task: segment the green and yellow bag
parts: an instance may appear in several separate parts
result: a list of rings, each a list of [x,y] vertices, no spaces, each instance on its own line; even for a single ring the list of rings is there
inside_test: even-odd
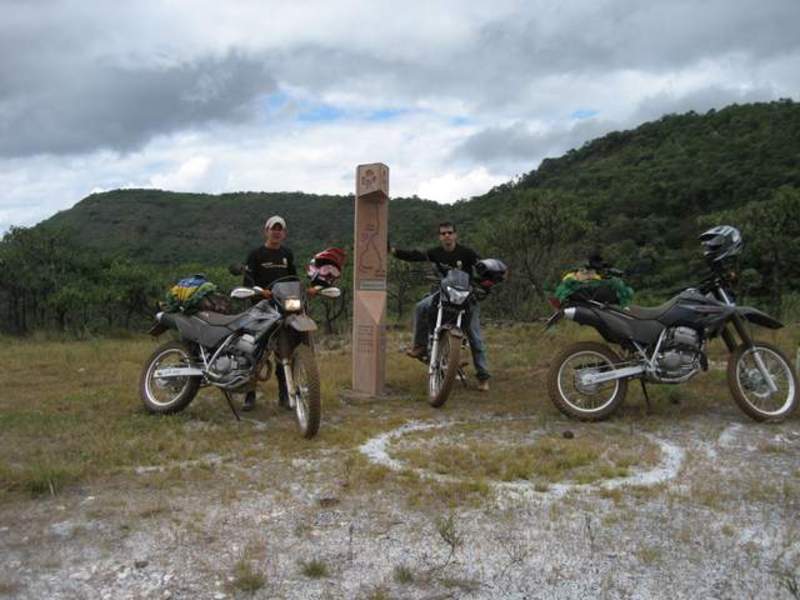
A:
[[[182,279],[167,292],[163,305],[165,312],[182,312],[186,314],[191,314],[203,310],[209,310],[208,301],[217,291],[217,286],[209,281],[201,274],[197,274],[190,277]]]

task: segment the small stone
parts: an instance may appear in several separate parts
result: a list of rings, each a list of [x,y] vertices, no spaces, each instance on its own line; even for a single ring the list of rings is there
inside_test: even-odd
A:
[[[570,430],[565,430],[563,433],[563,437],[566,439],[573,439],[574,437],[574,433]]]
[[[328,508],[336,505],[340,502],[338,498],[331,496],[323,496],[318,499],[318,503],[320,507],[324,508]]]
[[[214,599],[217,600],[223,600],[226,598],[226,594],[222,593],[217,593],[214,595]]]
[[[142,569],[148,566],[149,562],[148,560],[136,560],[134,563],[134,567],[138,569]]]

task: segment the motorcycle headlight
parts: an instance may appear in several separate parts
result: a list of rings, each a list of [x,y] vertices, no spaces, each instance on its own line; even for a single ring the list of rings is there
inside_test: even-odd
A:
[[[298,298],[288,298],[284,300],[284,310],[288,312],[293,312],[302,310],[302,301]]]
[[[467,299],[470,293],[470,290],[459,290],[448,285],[447,290],[449,300],[454,304],[460,305],[464,303]]]

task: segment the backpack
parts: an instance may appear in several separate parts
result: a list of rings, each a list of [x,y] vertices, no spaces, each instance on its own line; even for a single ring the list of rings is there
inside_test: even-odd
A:
[[[633,297],[633,289],[626,285],[623,280],[617,277],[604,278],[599,275],[595,275],[589,278],[582,278],[576,277],[576,273],[571,272],[566,274],[555,291],[555,296],[562,304],[569,300],[578,301],[587,301],[592,300],[606,304],[615,304],[623,307],[629,305]]]
[[[217,286],[206,279],[203,274],[196,274],[191,277],[180,279],[167,293],[163,305],[165,312],[182,312],[186,314],[192,314],[201,310],[212,310],[216,312],[227,312],[219,309],[221,304],[217,293]]]

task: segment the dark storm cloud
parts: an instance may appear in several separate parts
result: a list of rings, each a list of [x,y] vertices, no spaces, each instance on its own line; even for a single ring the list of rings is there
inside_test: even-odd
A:
[[[485,111],[511,106],[518,111],[526,89],[547,84],[547,78],[569,75],[587,78],[600,77],[616,72],[633,71],[657,75],[698,67],[705,61],[726,61],[744,71],[761,62],[800,53],[800,37],[795,29],[800,20],[800,0],[757,2],[750,0],[675,1],[658,3],[625,0],[614,2],[591,2],[578,9],[577,3],[553,4],[545,10],[530,9],[480,26],[472,37],[449,46],[444,44],[427,54],[416,56],[383,48],[366,51],[310,43],[285,53],[274,65],[278,78],[317,92],[344,88],[351,82],[379,82],[385,94],[408,101],[423,98],[457,98]]]
[[[534,166],[537,161],[548,156],[557,156],[571,148],[580,147],[584,142],[613,130],[614,124],[599,119],[588,119],[576,123],[570,127],[558,128],[544,132],[533,132],[522,123],[516,123],[506,127],[491,127],[477,133],[466,140],[453,150],[453,158],[481,164],[500,166],[509,163],[520,163]]]
[[[713,108],[718,109],[734,103],[756,102],[775,97],[774,91],[766,87],[742,91],[711,86],[683,96],[662,93],[647,98],[641,102],[631,116],[623,122],[614,122],[597,118],[588,119],[563,126],[558,126],[543,132],[533,132],[523,123],[516,123],[506,127],[489,127],[471,136],[453,150],[453,158],[473,163],[499,166],[511,162],[521,162],[533,166],[536,161],[549,156],[558,156],[571,149],[578,149],[586,142],[615,130],[634,128],[646,121],[653,120],[669,114],[680,114],[692,111],[702,114]]]
[[[0,78],[0,157],[23,156],[43,153],[60,154],[88,152],[103,148],[125,151],[134,149],[156,135],[169,133],[207,122],[240,120],[252,114],[254,98],[276,88],[260,61],[232,53],[223,57],[203,58],[181,64],[138,66],[122,66],[84,59],[63,58],[53,54],[46,56],[21,52],[19,58],[5,61]]]

